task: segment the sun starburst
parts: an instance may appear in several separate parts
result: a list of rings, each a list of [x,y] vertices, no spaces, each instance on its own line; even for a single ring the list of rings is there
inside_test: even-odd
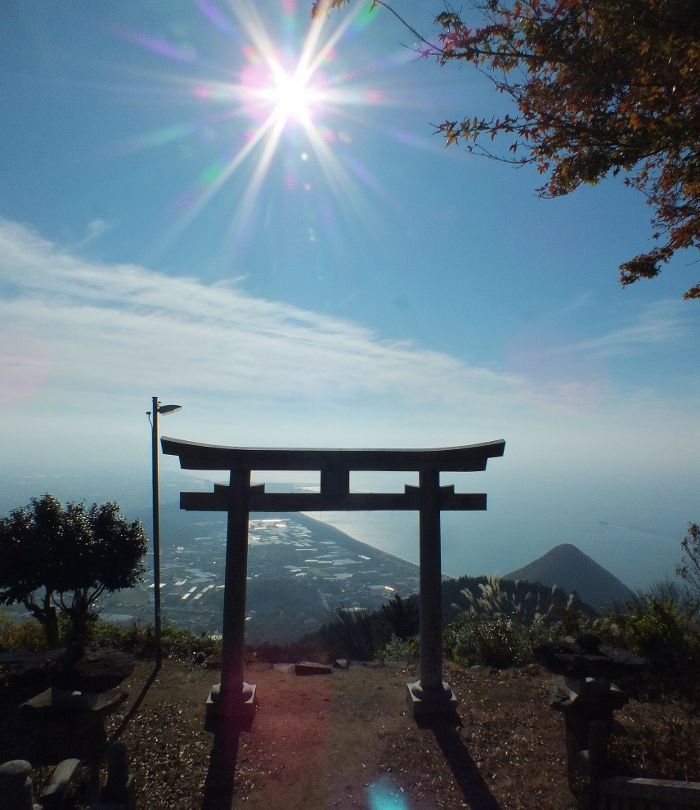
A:
[[[166,143],[190,137],[204,127],[231,129],[235,139],[226,157],[205,168],[175,206],[176,216],[153,250],[157,254],[168,248],[214,199],[228,187],[234,200],[226,242],[248,227],[257,202],[274,194],[266,182],[282,146],[294,147],[308,174],[312,166],[318,182],[339,206],[350,207],[365,218],[367,206],[362,203],[359,185],[367,179],[356,156],[350,155],[352,140],[351,129],[359,121],[361,109],[387,102],[376,86],[367,86],[367,68],[342,69],[335,58],[335,48],[349,28],[363,26],[369,19],[367,8],[360,3],[342,17],[317,14],[313,19],[297,15],[293,0],[282,0],[281,31],[272,32],[281,20],[263,19],[260,7],[250,0],[239,0],[229,5],[231,18],[208,0],[195,0],[201,12],[238,45],[233,77],[214,80],[180,78],[180,82],[201,106],[201,120],[169,127],[129,144],[129,148]],[[159,54],[183,63],[186,58],[158,40],[130,35],[128,39]],[[287,173],[283,179],[284,185],[310,191],[314,186],[310,180],[298,181]],[[299,20],[307,20],[306,36],[296,39]],[[231,75],[230,69],[214,64],[212,72]],[[286,148],[284,161],[289,165],[289,152]]]
[[[290,121],[296,121],[307,127],[312,125],[312,116],[315,105],[322,104],[322,96],[310,83],[310,76],[304,71],[297,69],[291,74],[276,64],[274,72],[274,85],[265,93],[273,105],[273,115],[275,120],[285,125]]]

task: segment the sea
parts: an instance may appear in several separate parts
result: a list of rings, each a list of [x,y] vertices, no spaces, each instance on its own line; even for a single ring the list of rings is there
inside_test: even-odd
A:
[[[552,521],[530,519],[525,526],[518,517],[483,513],[443,513],[441,530],[442,538],[442,570],[448,576],[495,574],[504,575],[527,564],[561,543],[572,543],[634,590],[642,590],[655,581],[675,578],[675,566],[680,560],[681,526],[676,532],[588,518],[562,520],[559,528]],[[417,564],[419,560],[418,517],[414,512],[363,513],[321,512],[311,515],[363,542]]]
[[[634,590],[643,589],[656,581],[674,578],[675,568],[680,561],[680,542],[692,517],[684,514],[682,509],[655,510],[653,504],[617,504],[613,497],[606,505],[590,506],[585,497],[574,499],[558,497],[533,499],[531,490],[500,492],[498,487],[490,487],[489,506],[485,512],[445,512],[442,516],[442,570],[448,576],[479,575],[490,573],[506,574],[529,563],[560,543],[572,543]],[[50,478],[30,474],[0,482],[0,515],[26,503],[29,499],[48,491],[62,499],[94,501],[117,500],[126,515],[143,516],[148,530],[150,521],[144,517],[150,512],[150,480],[119,477],[111,481],[95,478],[55,476]],[[309,516],[325,522],[367,544],[416,564],[419,560],[417,512],[313,512]],[[212,483],[178,471],[165,471],[161,479],[161,504],[177,503],[179,490],[209,490]],[[289,485],[275,485],[295,490],[317,485],[295,482]],[[381,484],[374,491],[393,491]]]

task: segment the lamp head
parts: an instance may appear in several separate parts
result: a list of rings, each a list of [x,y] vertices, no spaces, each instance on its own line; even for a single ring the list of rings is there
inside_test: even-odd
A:
[[[157,407],[157,412],[162,415],[166,415],[182,409],[182,406],[173,404],[169,404],[167,405],[161,405]]]

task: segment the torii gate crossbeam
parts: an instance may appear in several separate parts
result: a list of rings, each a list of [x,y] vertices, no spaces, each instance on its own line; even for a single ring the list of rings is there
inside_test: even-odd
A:
[[[420,681],[407,685],[415,716],[435,716],[453,708],[455,699],[447,684],[442,681],[440,511],[486,510],[486,494],[455,494],[453,486],[440,486],[440,472],[484,471],[489,458],[502,456],[506,447],[503,440],[460,447],[437,449],[298,449],[226,447],[195,443],[164,437],[161,441],[164,453],[179,456],[182,469],[230,471],[229,485],[215,484],[212,493],[181,492],[180,503],[181,509],[201,511],[226,511],[228,515],[222,651],[222,678],[216,711],[229,719],[253,710],[256,688],[243,682],[248,531],[249,512],[414,510],[419,512],[420,544]],[[250,485],[251,472],[266,470],[320,471],[320,491],[316,493],[267,493],[264,485]],[[359,471],[389,471],[418,472],[419,486],[406,485],[404,493],[352,493],[349,489],[350,473]]]

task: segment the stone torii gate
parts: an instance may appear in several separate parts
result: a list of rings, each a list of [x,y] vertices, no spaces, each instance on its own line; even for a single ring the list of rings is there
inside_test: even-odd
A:
[[[256,686],[244,683],[245,610],[249,517],[251,512],[415,510],[419,512],[420,546],[420,680],[407,686],[415,716],[437,716],[453,709],[457,699],[443,680],[441,626],[441,558],[440,515],[443,510],[459,511],[486,510],[486,494],[456,494],[453,486],[440,486],[440,472],[484,471],[489,458],[502,456],[506,447],[503,440],[460,447],[439,449],[265,449],[216,446],[163,437],[161,441],[164,454],[178,455],[182,469],[230,471],[229,485],[215,484],[212,493],[180,492],[180,507],[185,510],[206,511],[224,511],[228,514],[222,650],[222,673],[220,692],[214,687],[208,702],[209,714],[229,719],[253,714]],[[274,493],[265,491],[265,485],[250,485],[252,470],[320,471],[320,492]],[[419,486],[406,485],[404,493],[351,493],[349,487],[350,471],[389,471],[418,472]]]

